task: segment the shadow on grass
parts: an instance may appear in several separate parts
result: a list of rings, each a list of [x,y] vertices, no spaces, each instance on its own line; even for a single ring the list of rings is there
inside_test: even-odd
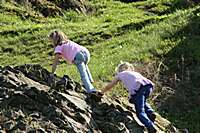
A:
[[[167,69],[161,69],[160,76],[161,81],[162,79],[162,84],[161,95],[156,98],[161,103],[158,110],[160,114],[167,117],[167,119],[171,121],[176,127],[181,128],[187,128],[190,133],[195,133],[199,132],[200,126],[200,109],[199,111],[200,103],[200,81],[199,83],[200,75],[200,18],[197,13],[200,13],[200,9],[196,9],[193,13],[187,26],[184,27],[169,38],[165,38],[163,39],[177,40],[177,39],[181,40],[178,45],[166,54],[163,63],[166,65]]]
[[[196,5],[200,2],[199,0],[172,0],[170,1],[145,1],[136,3],[135,6],[140,9],[147,11],[147,12],[159,15],[159,16],[172,13],[178,10],[179,9],[187,9],[192,7]],[[120,1],[124,2],[122,0]]]

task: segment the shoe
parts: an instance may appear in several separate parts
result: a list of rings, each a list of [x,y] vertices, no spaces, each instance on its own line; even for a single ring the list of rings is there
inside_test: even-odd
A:
[[[104,94],[101,92],[97,91],[96,94],[97,96],[102,97]]]
[[[89,98],[95,101],[96,102],[102,101],[101,100],[102,96],[100,96],[99,92],[95,91],[89,93]]]
[[[148,115],[149,119],[153,122],[154,122],[156,118],[156,114],[154,113],[150,113],[152,114]]]
[[[157,130],[153,127],[149,128],[147,128],[148,132],[149,133],[157,133]]]

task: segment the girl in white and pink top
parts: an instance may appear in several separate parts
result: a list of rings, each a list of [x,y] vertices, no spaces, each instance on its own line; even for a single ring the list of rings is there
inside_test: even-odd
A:
[[[140,121],[144,124],[147,129],[149,133],[156,133],[156,131],[154,123],[156,116],[153,110],[149,104],[147,103],[147,99],[151,93],[153,89],[153,82],[143,76],[139,73],[134,71],[134,69],[133,65],[127,62],[126,62],[119,64],[119,65],[117,69],[117,74],[111,82],[102,89],[101,94],[102,95],[106,92],[112,88],[120,81],[121,81],[128,90],[129,94],[129,102],[134,104],[135,105],[136,113]]]
[[[133,95],[135,95],[137,91],[138,91],[141,86],[142,84],[142,86],[149,85],[149,84],[153,85],[152,81],[151,81],[148,79],[144,77],[139,73],[138,72],[125,70],[126,71],[123,71],[117,74],[116,78],[122,81],[124,85],[128,90],[129,94],[129,98]]]
[[[84,51],[88,53],[90,52],[84,47],[80,45],[79,45],[76,43],[72,41],[68,40],[69,41],[62,42],[61,45],[57,45],[54,50],[54,54],[59,53],[60,53],[65,60],[70,64],[72,64],[77,53],[81,51]]]
[[[55,56],[54,61],[52,67],[52,76],[56,70],[60,58],[62,58],[66,60],[69,64],[74,64],[76,65],[81,77],[81,79],[83,83],[87,93],[91,93],[95,92],[96,94],[96,89],[94,88],[92,84],[93,80],[91,74],[87,65],[90,59],[90,54],[88,50],[84,47],[68,39],[64,33],[60,31],[54,31],[50,33],[49,38],[53,43],[54,47],[54,54]]]

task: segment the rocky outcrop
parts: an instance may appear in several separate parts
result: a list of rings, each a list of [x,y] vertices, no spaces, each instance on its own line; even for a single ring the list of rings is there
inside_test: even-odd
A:
[[[66,75],[61,78],[56,76],[54,78],[50,77],[50,73],[39,65],[21,65],[23,66],[11,67],[9,66],[2,68],[0,66],[0,133],[8,132],[19,133],[24,132],[29,133],[42,132],[40,133],[53,132],[60,133],[64,132],[75,133],[84,133],[82,132],[94,133],[143,133],[144,129],[140,122],[137,119],[134,109],[131,105],[120,100],[111,99],[105,96],[101,97],[97,97],[96,95],[86,94],[81,85],[71,79]],[[178,130],[170,124],[171,123],[158,115],[157,116],[156,122],[159,132],[178,132]]]
[[[60,15],[64,14],[62,12],[70,9],[86,14],[86,13],[88,9],[87,5],[85,0],[12,0],[22,5],[28,6],[34,10],[39,11],[42,15],[46,17],[51,16]]]

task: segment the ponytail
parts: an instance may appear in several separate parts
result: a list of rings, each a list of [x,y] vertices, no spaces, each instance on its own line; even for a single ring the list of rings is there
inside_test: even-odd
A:
[[[54,46],[61,45],[63,44],[61,43],[68,40],[67,36],[62,32],[60,31],[55,31],[57,30],[54,31],[49,34],[49,38],[53,40]]]

